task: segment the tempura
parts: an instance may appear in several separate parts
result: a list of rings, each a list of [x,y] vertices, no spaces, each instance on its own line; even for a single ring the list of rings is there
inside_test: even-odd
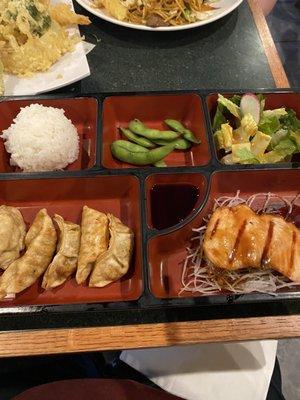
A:
[[[20,76],[31,76],[38,72],[46,71],[66,53],[72,51],[74,47],[81,39],[78,35],[70,35],[66,29],[67,25],[78,24],[90,24],[89,18],[83,16],[77,15],[66,4],[58,4],[52,7],[47,0],[0,0],[0,60],[2,60],[4,72]],[[1,66],[0,68],[0,83],[1,81]],[[1,92],[1,82],[0,84],[0,94]]]

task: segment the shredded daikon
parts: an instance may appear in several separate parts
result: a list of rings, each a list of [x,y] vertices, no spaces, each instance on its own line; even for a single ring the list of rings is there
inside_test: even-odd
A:
[[[198,293],[205,295],[213,295],[222,293],[243,294],[257,292],[275,295],[278,290],[300,285],[292,281],[275,271],[262,269],[249,269],[233,271],[222,270],[213,266],[203,258],[203,246],[204,236],[211,214],[203,219],[203,225],[196,229],[192,229],[195,235],[192,239],[192,246],[187,249],[187,256],[183,264],[182,275],[181,279],[182,287],[179,293],[180,296],[185,292]],[[300,199],[300,195],[283,197],[273,193],[260,193],[252,195],[247,198],[242,197],[239,190],[235,196],[224,196],[217,198],[214,202],[213,211],[222,206],[233,207],[243,203],[248,206],[257,213],[278,214],[279,210],[286,209],[286,218],[287,220],[293,211],[293,207]]]

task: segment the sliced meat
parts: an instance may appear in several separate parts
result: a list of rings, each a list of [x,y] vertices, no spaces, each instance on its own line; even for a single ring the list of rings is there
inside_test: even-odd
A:
[[[300,249],[298,240],[299,236],[299,230],[291,223],[287,223],[282,217],[264,216],[261,218],[268,219],[273,226],[272,236],[267,250],[265,255],[266,259],[261,262],[266,266],[275,269],[291,279],[295,280],[300,279],[300,264],[298,264],[298,273],[297,272],[297,266],[295,263],[295,255],[300,253]],[[297,279],[297,273],[299,278]]]
[[[293,223],[286,222],[281,216],[265,215],[258,215],[245,205],[240,205],[232,208],[225,207],[221,207],[214,212],[208,224],[204,239],[204,255],[207,260],[217,267],[229,270],[235,270],[245,268],[270,268],[278,271],[292,280],[300,282],[300,233]]]
[[[146,25],[150,27],[165,27],[170,26],[170,24],[164,21],[164,19],[158,15],[153,13],[148,16],[146,20]]]
[[[243,205],[233,208],[233,214],[236,222],[238,221],[239,230],[235,245],[232,251],[230,262],[231,269],[239,269],[248,267],[259,268],[261,267],[261,263],[268,232],[268,221],[263,220],[248,207]]]

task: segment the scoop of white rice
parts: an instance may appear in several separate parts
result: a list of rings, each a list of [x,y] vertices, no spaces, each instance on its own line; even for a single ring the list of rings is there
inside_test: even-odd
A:
[[[72,123],[64,114],[64,110],[51,107],[47,107],[37,104],[32,105],[22,108],[10,127],[2,132],[2,137],[5,141],[5,147],[7,152],[11,154],[10,164],[14,166],[18,166],[26,172],[49,171],[63,169],[78,158],[79,150],[79,140],[76,128]]]

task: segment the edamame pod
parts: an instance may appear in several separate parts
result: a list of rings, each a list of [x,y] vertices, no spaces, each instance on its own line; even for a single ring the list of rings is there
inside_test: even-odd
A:
[[[167,165],[165,161],[163,160],[161,160],[153,164],[153,166],[158,167],[167,167]]]
[[[137,135],[145,137],[148,139],[153,140],[160,139],[168,141],[172,141],[180,136],[179,133],[177,133],[173,131],[162,131],[155,129],[150,129],[145,126],[142,122],[136,119],[129,123],[129,128],[131,131]]]
[[[144,147],[133,143],[125,140],[117,140],[112,143],[112,147],[114,145],[120,147],[121,147],[131,152],[136,153],[144,153],[149,152],[149,149],[148,149]]]
[[[201,142],[201,140],[197,139],[193,133],[193,132],[188,129],[180,122],[176,120],[171,119],[167,119],[163,122],[165,122],[165,124],[175,131],[181,133],[185,139],[191,142],[196,144],[200,144]]]
[[[121,161],[129,163],[135,165],[143,165],[154,164],[163,159],[174,150],[174,145],[168,145],[164,146],[151,150],[146,149],[141,146],[126,141],[120,140],[114,141],[111,146],[111,149],[113,156]]]
[[[152,141],[156,144],[161,146],[163,145],[172,144],[174,145],[174,149],[181,150],[185,150],[190,148],[191,147],[191,143],[185,139],[179,138],[169,143],[166,141],[162,140],[158,140]]]
[[[146,138],[139,136],[135,134],[128,129],[124,128],[120,128],[121,131],[126,138],[135,143],[146,148],[154,148],[155,146],[151,141]]]

